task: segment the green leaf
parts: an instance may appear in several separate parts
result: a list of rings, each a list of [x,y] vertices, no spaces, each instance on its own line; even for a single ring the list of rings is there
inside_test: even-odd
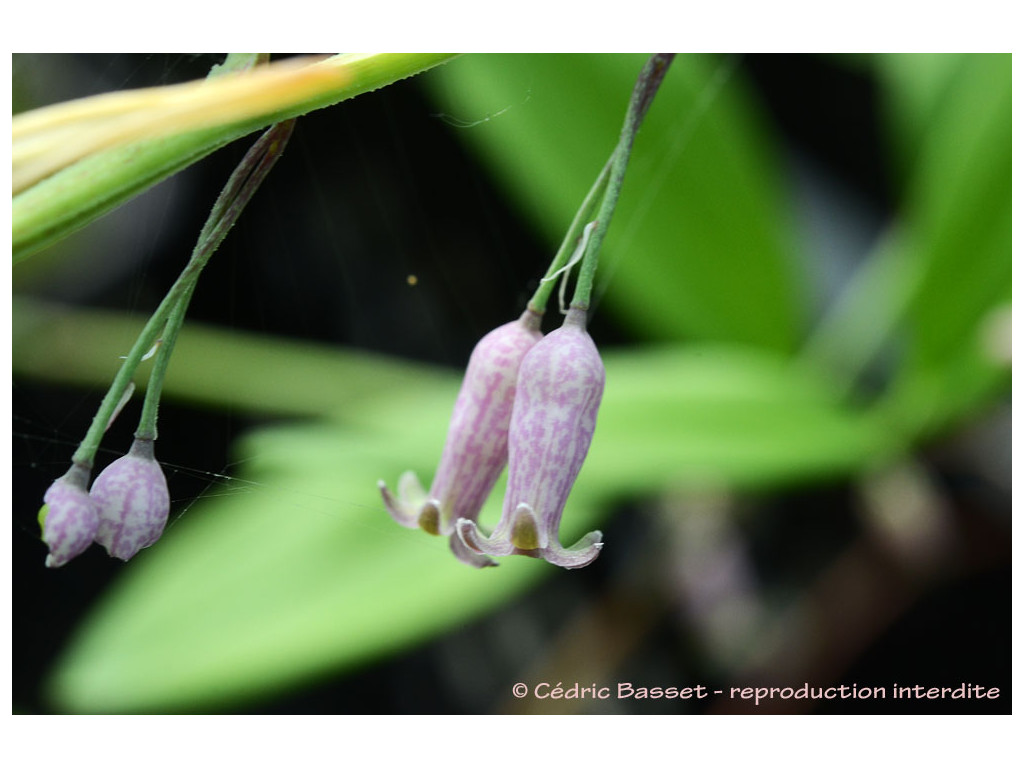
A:
[[[979,409],[1006,391],[1009,380],[1009,331],[1011,276],[1011,87],[1008,55],[887,56],[875,58],[896,142],[908,155],[900,161],[907,176],[898,220],[861,268],[808,345],[806,357],[822,370],[829,370],[850,386],[869,364],[887,353],[887,380],[875,414],[907,445],[918,443]]]
[[[883,406],[912,433],[930,433],[969,413],[1004,389],[1010,378],[1005,359],[992,352],[990,339],[1011,299],[1011,72],[1009,55],[968,55],[955,58],[956,66],[940,104],[934,109],[911,174],[905,202],[907,247],[920,262],[920,277],[907,309],[905,358]]]
[[[1010,294],[1011,106],[1010,55],[964,57],[954,88],[933,121],[923,146],[906,202],[909,222],[920,238],[919,247],[927,253],[929,268],[912,309],[915,332],[915,360],[922,364],[944,360],[976,330],[979,317],[996,302],[1008,300]]]
[[[277,122],[328,106],[418,73],[450,58],[452,54],[377,54],[351,58],[337,57],[352,74],[349,82],[312,95],[301,94],[270,112],[241,120],[236,119],[211,127],[138,142],[93,153],[17,194],[12,201],[12,249],[15,263],[87,224],[171,175],[185,168],[234,140]]]
[[[596,440],[587,463],[592,481],[612,493],[670,486],[756,488],[847,475],[894,449],[870,421],[837,405],[835,395],[811,372],[775,355],[745,348],[704,345],[607,355],[608,383],[597,427],[604,440]]]
[[[879,80],[887,133],[892,149],[891,157],[900,174],[907,174],[912,167],[924,136],[928,133],[931,124],[941,110],[952,83],[963,64],[962,59],[970,54],[930,53],[892,53],[873,55],[866,60],[869,70],[874,70]]]
[[[243,476],[186,509],[159,542],[125,567],[124,576],[87,620],[52,674],[50,691],[57,709],[79,712],[179,711],[230,709],[273,692],[338,673],[408,647],[475,618],[554,573],[573,578],[544,563],[524,558],[506,558],[498,568],[475,571],[455,561],[442,540],[396,526],[384,511],[374,483],[381,478],[392,484],[410,467],[429,483],[459,382],[453,374],[441,385],[407,378],[406,388],[343,408],[344,425],[334,421],[272,427],[253,433],[237,447]],[[792,482],[853,470],[885,451],[885,441],[868,423],[837,407],[825,388],[778,357],[739,348],[665,349],[607,354],[608,384],[592,449],[566,509],[561,536],[564,544],[599,525],[617,498],[678,488]],[[497,521],[501,502],[500,484],[481,518],[490,525]],[[260,354],[262,366],[278,367],[277,359]]]
[[[656,340],[692,338],[747,343],[778,350],[791,350],[802,330],[806,311],[804,288],[797,279],[790,218],[782,203],[778,171],[759,118],[732,61],[700,56],[678,56],[668,72],[637,139],[618,209],[605,242],[597,286],[607,285],[606,305],[636,331]],[[616,143],[633,83],[646,57],[638,55],[508,55],[467,56],[425,77],[451,119],[474,123],[458,130],[480,153],[554,248]]]
[[[450,382],[450,373],[429,365],[361,352],[281,338],[220,329],[199,323],[186,323],[180,334],[165,385],[165,396],[212,407],[223,406],[258,414],[317,416],[347,408],[355,409],[364,398],[408,391],[408,380],[414,379],[425,389]],[[145,324],[146,318],[132,318],[118,312],[75,308],[16,295],[12,303],[12,365],[14,374],[51,382],[106,387],[120,364],[119,356],[129,350]],[[140,393],[148,385],[148,369],[142,366],[134,379]]]

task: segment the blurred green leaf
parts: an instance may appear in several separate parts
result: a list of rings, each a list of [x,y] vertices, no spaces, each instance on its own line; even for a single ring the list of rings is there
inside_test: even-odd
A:
[[[122,579],[87,621],[54,672],[51,690],[57,708],[70,711],[196,710],[222,708],[395,652],[472,619],[554,572],[549,565],[524,558],[506,559],[499,568],[476,572],[454,560],[443,541],[396,526],[384,512],[374,484],[380,477],[393,484],[401,472],[412,467],[427,483],[439,454],[459,379],[453,373],[443,382],[411,378],[381,397],[340,402],[336,415],[342,419],[268,428],[253,433],[237,447],[242,477],[188,508],[157,545],[127,565]],[[884,451],[884,438],[861,419],[836,406],[825,388],[778,357],[745,349],[667,347],[656,351],[607,353],[608,386],[591,452],[569,501],[561,537],[566,544],[599,525],[615,499],[669,487],[717,488],[722,483],[754,486],[848,472]],[[496,523],[502,501],[499,487],[484,512],[483,521]],[[255,352],[252,367],[279,368],[276,357]],[[312,382],[292,381],[299,393]]]
[[[1008,55],[884,56],[875,60],[890,113],[888,123],[893,127],[905,124],[906,136],[895,137],[909,155],[903,160],[907,175],[898,218],[813,335],[806,351],[808,361],[851,384],[882,354],[888,355],[885,388],[878,402],[878,415],[907,446],[916,443],[966,417],[1005,391],[1009,380],[1009,314],[1011,281],[1011,87]]]
[[[941,110],[952,83],[962,66],[962,59],[970,54],[948,53],[890,53],[873,55],[865,59],[865,70],[876,75],[879,81],[886,131],[891,147],[890,159],[900,175],[900,187],[905,181],[904,176],[909,172],[929,126]]]
[[[906,246],[921,263],[919,281],[907,308],[905,352],[898,374],[884,405],[910,432],[928,434],[960,418],[1003,389],[1009,374],[1006,361],[992,351],[991,338],[1011,297],[1011,64],[1009,55],[967,55],[954,58],[956,66],[940,104],[933,110],[913,167],[904,204]]]
[[[450,382],[450,373],[425,364],[281,338],[220,329],[188,321],[182,329],[165,383],[166,396],[208,406],[227,406],[255,413],[294,416],[317,416],[354,405],[366,397],[406,391],[411,377],[424,389]],[[119,367],[121,355],[131,348],[147,319],[110,311],[75,308],[15,295],[12,305],[12,367],[16,375],[53,382],[106,387]],[[137,373],[134,381],[140,393],[147,387],[149,370],[144,364]]]
[[[918,246],[926,253],[929,267],[911,312],[915,332],[914,365],[925,365],[946,360],[976,331],[979,318],[996,302],[1010,299],[1011,102],[1010,56],[965,56],[954,86],[929,127],[907,196],[906,211],[909,224],[919,238]]]
[[[622,322],[651,338],[732,341],[791,351],[803,329],[807,302],[793,259],[793,237],[771,145],[733,61],[693,55],[676,57],[639,133],[617,213],[608,234],[597,284],[609,281],[606,301]],[[556,244],[616,142],[631,90],[645,55],[478,55],[465,57],[425,77],[451,119],[469,124],[459,130],[481,153],[549,242]]]
[[[608,385],[597,428],[604,441],[593,446],[587,468],[593,483],[613,494],[668,486],[754,488],[846,475],[889,452],[888,439],[860,414],[838,407],[836,398],[816,376],[775,355],[739,347],[702,345],[607,355]]]

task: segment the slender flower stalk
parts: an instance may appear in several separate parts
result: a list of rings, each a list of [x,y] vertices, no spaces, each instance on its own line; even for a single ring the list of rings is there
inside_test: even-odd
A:
[[[580,240],[597,207],[599,201],[607,190],[614,157],[614,153],[605,165],[595,181],[577,212],[560,247],[530,301],[528,307],[539,314],[544,314],[551,291],[554,286],[554,276],[565,267],[574,249],[576,242]]]
[[[639,75],[633,91],[618,143],[612,155],[610,176],[597,218],[597,229],[591,237],[581,265],[571,306],[585,310],[589,309],[591,292],[600,249],[618,201],[635,137],[668,69],[676,54],[659,53],[650,58]]]
[[[99,408],[84,439],[72,458],[72,462],[91,468],[97,450],[112,415],[144,355],[153,345],[166,326],[168,318],[182,300],[190,296],[203,269],[239,216],[247,203],[281,154],[294,125],[294,121],[274,125],[260,138],[243,159],[220,194],[201,232],[188,264],[151,317],[122,364]]]
[[[157,437],[157,418],[159,403],[169,362],[195,286],[194,282],[183,294],[170,313],[162,335],[147,387],[138,429],[135,434],[136,439],[155,441]]]

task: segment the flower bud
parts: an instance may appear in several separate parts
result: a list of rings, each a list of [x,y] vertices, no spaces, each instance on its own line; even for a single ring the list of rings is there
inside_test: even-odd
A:
[[[425,491],[413,473],[408,471],[399,479],[397,499],[381,480],[378,484],[386,507],[395,520],[406,527],[421,528],[431,534],[450,536],[450,547],[460,560],[476,567],[495,565],[490,559],[468,549],[454,534],[455,521],[460,518],[475,521],[487,497],[505,466],[508,454],[508,431],[519,366],[526,353],[541,339],[539,315],[528,309],[521,317],[490,332],[479,341],[472,354],[452,414],[445,446],[429,493]]]
[[[483,537],[472,519],[458,520],[457,533],[468,548],[489,556],[520,554],[540,558],[567,568],[581,568],[596,559],[602,545],[600,531],[590,532],[569,550],[561,547],[558,536],[561,515],[572,486],[582,466],[595,429],[597,413],[604,387],[605,372],[599,353],[585,327],[586,313],[579,309],[570,309],[562,327],[543,338],[524,358],[520,368],[509,430],[509,478],[501,520],[491,537]]]
[[[93,484],[90,494],[99,507],[99,525],[95,540],[104,546],[110,555],[127,561],[140,550],[155,543],[163,532],[169,513],[169,494],[165,476],[154,456],[153,440],[136,439],[127,455],[115,461],[100,473]]]
[[[50,549],[45,562],[46,567],[53,568],[62,566],[91,546],[99,524],[99,508],[86,489],[89,472],[81,465],[73,465],[67,473],[52,484],[44,495],[44,504],[39,516],[43,539]]]

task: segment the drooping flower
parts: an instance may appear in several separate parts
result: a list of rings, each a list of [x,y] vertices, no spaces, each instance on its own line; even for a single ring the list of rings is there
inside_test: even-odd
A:
[[[596,558],[602,546],[600,531],[591,532],[569,549],[560,546],[558,534],[560,519],[568,496],[590,446],[606,378],[602,360],[586,328],[586,312],[570,308],[562,327],[546,336],[528,352],[520,367],[509,431],[509,476],[501,520],[489,538],[482,535],[474,519],[464,519],[457,522],[457,533],[468,549],[492,557],[518,554],[541,558],[568,569],[586,566]]]
[[[479,341],[473,351],[453,411],[447,437],[438,468],[429,492],[425,491],[413,472],[406,472],[399,479],[397,498],[381,480],[378,484],[386,507],[397,523],[410,528],[421,528],[431,534],[448,536],[451,549],[460,560],[476,567],[496,565],[491,559],[467,548],[454,532],[455,521],[459,519],[476,520],[485,501],[508,461],[508,431],[520,363],[529,350],[540,340],[540,315],[528,309],[519,318],[490,332]]]
[[[90,472],[85,467],[74,464],[68,472],[52,484],[44,495],[44,505],[39,514],[42,537],[50,549],[45,562],[46,567],[55,568],[62,566],[80,554],[92,544],[99,525],[99,512],[97,504],[90,496],[86,488]]]
[[[128,454],[113,462],[101,472],[93,484],[90,494],[99,507],[99,526],[95,537],[96,541],[104,546],[110,555],[127,561],[140,550],[155,543],[162,535],[169,513],[169,494],[165,476],[154,456],[153,439],[135,439]]]

